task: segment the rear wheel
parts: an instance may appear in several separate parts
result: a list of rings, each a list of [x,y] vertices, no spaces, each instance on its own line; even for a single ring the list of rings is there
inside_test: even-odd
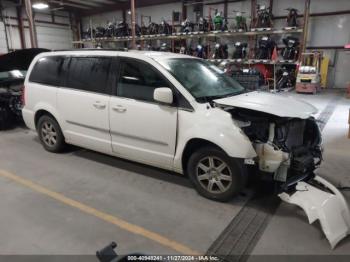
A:
[[[58,123],[57,122],[53,117],[46,115],[44,115],[39,119],[38,124],[38,134],[41,142],[43,146],[47,151],[55,153],[61,152],[64,149],[65,145],[64,137]]]
[[[237,159],[231,158],[223,151],[215,147],[209,146],[211,147],[204,147],[193,153],[188,162],[188,173],[192,182],[199,193],[203,196],[213,200],[224,201],[228,201],[245,187],[245,178],[242,166]]]

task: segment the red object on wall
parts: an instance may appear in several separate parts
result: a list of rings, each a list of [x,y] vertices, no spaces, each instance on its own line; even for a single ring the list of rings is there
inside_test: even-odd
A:
[[[271,60],[276,61],[277,61],[278,57],[278,55],[277,48],[275,47],[272,54],[271,59]]]
[[[253,67],[257,69],[264,77],[265,81],[269,78],[273,78],[273,66],[269,65],[261,64],[256,64],[251,67]]]

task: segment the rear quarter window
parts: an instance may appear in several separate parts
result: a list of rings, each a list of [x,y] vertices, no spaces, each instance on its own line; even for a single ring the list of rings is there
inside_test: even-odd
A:
[[[111,61],[111,57],[71,57],[68,68],[68,74],[65,86],[66,87],[84,91],[106,94],[109,93],[108,86],[108,79]]]
[[[39,59],[33,68],[28,81],[32,82],[51,86],[60,86],[61,84],[61,78],[62,80],[61,74],[64,58],[59,56],[50,56],[48,57],[44,57]]]

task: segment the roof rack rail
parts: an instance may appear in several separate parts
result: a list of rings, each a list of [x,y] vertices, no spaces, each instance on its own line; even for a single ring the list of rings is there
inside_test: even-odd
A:
[[[65,49],[51,50],[54,51],[120,51],[127,52],[130,50],[127,48],[110,48],[112,49],[104,48],[78,48],[74,49],[74,48],[72,49]]]

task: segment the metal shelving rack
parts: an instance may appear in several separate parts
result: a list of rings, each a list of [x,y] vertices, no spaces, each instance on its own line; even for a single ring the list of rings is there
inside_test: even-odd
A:
[[[132,30],[132,36],[128,37],[115,37],[107,38],[107,37],[88,39],[82,39],[78,41],[73,41],[74,46],[80,47],[84,44],[91,44],[95,46],[99,43],[131,43],[132,47],[136,48],[136,42],[141,42],[142,46],[145,41],[162,40],[171,40],[172,46],[172,50],[174,50],[174,40],[193,39],[215,39],[222,37],[233,37],[244,36],[248,37],[251,46],[256,46],[252,43],[256,42],[257,36],[262,35],[269,35],[296,34],[301,34],[301,43],[300,54],[305,51],[308,31],[308,27],[310,11],[310,0],[305,0],[305,6],[303,18],[305,19],[302,28],[278,29],[272,28],[268,30],[264,29],[256,29],[256,28],[246,32],[242,31],[227,31],[223,32],[213,31],[208,33],[200,32],[194,32],[190,34],[180,33],[174,33],[171,35],[155,35],[135,36],[135,30]],[[281,65],[297,65],[298,61],[285,61],[281,60],[275,61],[267,60],[245,59],[244,60],[228,59],[216,60],[208,59],[209,61],[216,62],[224,62],[245,65],[264,64],[273,66],[274,82],[274,91],[276,91],[276,66]],[[255,16],[256,0],[251,0],[252,4],[251,8],[252,10],[252,17]],[[135,10],[134,0],[131,0],[132,12],[134,15]],[[135,18],[133,15],[133,20],[132,24],[135,24]],[[270,4],[271,6],[274,0],[270,0]],[[298,59],[300,59],[300,55]]]
[[[135,41],[160,40],[178,40],[183,39],[206,38],[211,38],[230,37],[245,36],[270,35],[282,34],[295,33],[304,33],[302,28],[297,29],[293,29],[289,30],[279,29],[280,30],[275,29],[267,30],[255,31],[239,32],[235,31],[215,32],[206,33],[202,32],[195,32],[190,34],[180,33],[175,33],[171,35],[148,35],[137,37],[135,37]],[[131,35],[130,37],[110,37],[112,38],[105,37],[89,39],[84,39],[77,41],[73,41],[73,44],[80,44],[91,43],[93,44],[107,42],[128,42],[134,39]]]
[[[250,38],[253,38],[260,35],[274,35],[296,33],[303,34],[304,31],[301,27],[296,29],[288,29],[290,30],[281,29],[261,30],[242,32],[233,31],[219,32],[209,32],[211,33],[196,32],[189,34],[179,33],[175,33],[171,35],[149,35],[138,37],[116,37],[108,38],[106,37],[90,39],[84,39],[79,41],[75,41],[72,43],[76,45],[87,44],[91,44],[96,45],[99,43],[110,43],[131,42],[133,41],[138,42],[158,40],[170,40],[193,39],[197,39],[204,38],[209,39],[214,38],[214,39],[222,37],[231,37],[246,36]],[[281,65],[296,65],[299,63],[296,61],[289,61],[279,60],[275,61],[269,60],[247,59],[209,59],[207,60],[216,63],[221,63],[223,62],[233,64],[248,65],[261,64],[268,65],[272,65],[273,67],[274,88],[273,91],[276,92],[276,66]]]

